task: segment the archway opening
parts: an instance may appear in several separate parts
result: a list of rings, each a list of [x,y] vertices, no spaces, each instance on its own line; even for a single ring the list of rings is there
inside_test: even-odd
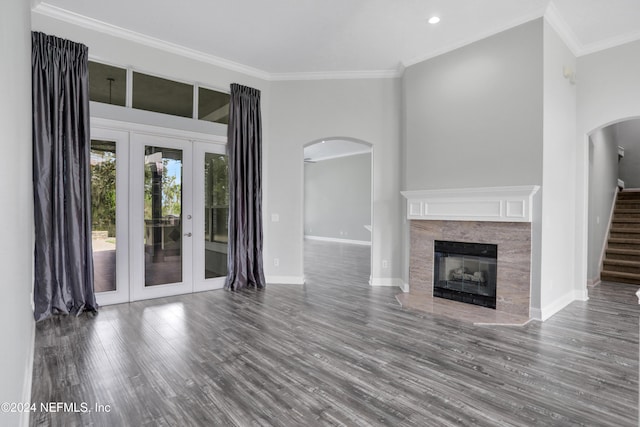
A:
[[[587,265],[587,284],[593,286],[601,283],[610,284],[624,283],[631,284],[640,284],[640,118],[627,118],[604,125],[588,134],[588,208]]]
[[[333,137],[313,141],[304,145],[304,186],[303,209],[304,263],[305,281],[310,284],[337,278],[345,285],[357,285],[368,286],[371,276],[372,231],[373,227],[372,193],[373,177],[372,146],[366,142],[350,138],[337,138]]]

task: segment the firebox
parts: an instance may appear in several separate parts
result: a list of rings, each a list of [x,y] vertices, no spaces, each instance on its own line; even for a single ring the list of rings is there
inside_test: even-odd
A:
[[[434,281],[433,296],[478,305],[495,309],[496,305],[497,259],[497,245],[491,244],[445,241],[434,241]]]

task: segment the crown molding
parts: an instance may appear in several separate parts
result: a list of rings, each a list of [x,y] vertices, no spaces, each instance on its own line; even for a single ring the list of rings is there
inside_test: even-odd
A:
[[[548,6],[545,12],[544,17],[546,21],[555,31],[567,46],[574,56],[579,56],[583,50],[583,47],[575,34],[557,9],[553,1],[551,1]]]
[[[401,61],[396,69],[380,70],[308,72],[273,73],[232,61],[177,44],[169,42],[120,27],[82,15],[49,4],[44,0],[30,0],[32,12],[91,30],[127,40],[184,57],[268,81],[289,81],[355,79],[385,79],[402,78],[405,68],[455,50],[533,20],[543,17],[549,25],[553,28],[576,57],[587,55],[635,41],[640,40],[640,30],[628,34],[589,44],[582,44],[560,13],[552,0],[544,10],[537,10],[507,24],[495,28],[478,36],[458,42],[406,61]]]
[[[640,31],[635,31],[630,33],[616,37],[611,38],[598,42],[593,43],[583,46],[578,56],[582,56],[594,53],[619,46],[628,43],[640,40]]]
[[[548,6],[544,16],[546,20],[550,25],[558,34],[575,56],[579,57],[594,53],[635,41],[640,40],[640,30],[604,40],[588,44],[581,43],[571,28],[558,10],[553,1],[551,1]]]
[[[447,46],[441,49],[436,50],[421,56],[406,61],[402,61],[402,65],[406,68],[419,63],[458,49],[476,42],[487,38],[513,28],[544,16],[545,10],[538,9],[528,14],[524,15],[513,21],[507,24],[499,26],[481,34]]]
[[[270,74],[264,71],[208,54],[186,47],[126,29],[72,12],[43,2],[32,8],[32,12],[39,14],[98,32],[104,33],[115,37],[122,38],[140,44],[192,59],[265,80],[270,80]]]
[[[397,78],[402,76],[402,69],[391,70],[340,71],[330,72],[270,73],[266,71],[228,60],[209,54],[120,27],[54,6],[40,0],[33,0],[32,12],[91,30],[127,40],[178,55],[268,81],[305,80],[367,79],[378,79]]]
[[[269,80],[276,81],[314,80],[327,80],[350,79],[381,79],[398,78],[402,76],[402,70],[396,69],[398,70],[374,70],[352,71],[339,71],[317,72],[282,73],[271,73]]]

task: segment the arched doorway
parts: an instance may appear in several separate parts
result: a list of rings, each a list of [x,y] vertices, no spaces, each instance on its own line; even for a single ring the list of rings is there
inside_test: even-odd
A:
[[[348,281],[368,286],[371,276],[371,258],[373,217],[372,202],[373,166],[372,158],[373,152],[371,144],[356,139],[332,137],[313,141],[304,145],[304,188],[303,207],[304,265],[305,277],[313,276],[317,272],[325,273],[333,268],[338,275],[348,271]]]
[[[640,234],[634,233],[637,229],[635,219],[640,220],[640,213],[634,212],[635,203],[629,200],[614,210],[617,199],[631,197],[640,190],[640,118],[627,118],[603,125],[588,134],[588,166],[587,265],[587,285],[597,285],[602,280],[607,282],[640,283],[640,274],[635,278],[636,270],[640,272],[640,256],[635,257],[634,252],[640,249]]]

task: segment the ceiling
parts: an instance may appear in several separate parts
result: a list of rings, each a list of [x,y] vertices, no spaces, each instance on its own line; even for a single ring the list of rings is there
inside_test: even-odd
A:
[[[544,15],[578,56],[640,38],[640,0],[340,0],[185,0],[178,2],[151,0],[120,0],[98,1],[76,0],[33,0],[33,11],[158,47],[164,42],[166,48],[258,76],[272,79],[339,77],[380,77],[397,75],[405,67]],[[442,21],[435,25],[427,24],[427,18],[437,14]]]

